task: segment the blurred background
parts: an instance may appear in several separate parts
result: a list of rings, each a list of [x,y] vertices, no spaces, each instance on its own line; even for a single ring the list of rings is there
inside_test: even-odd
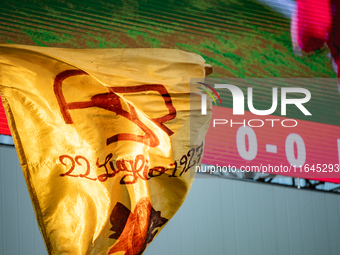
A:
[[[294,54],[291,41],[290,24],[295,1],[208,0],[136,1],[66,0],[52,1],[2,1],[0,6],[0,43],[21,44],[51,47],[78,48],[175,48],[200,54],[213,68],[212,78],[336,78],[327,48],[309,54]],[[148,255],[155,254],[175,255],[208,254],[340,254],[340,212],[339,181],[311,180],[295,176],[281,176],[264,174],[200,173],[195,181],[188,197],[179,211],[144,253]],[[3,111],[0,105],[0,254],[47,254],[36,221],[20,166]],[[339,95],[337,86],[310,82],[304,85],[312,94],[311,108],[314,123],[334,126],[334,131],[340,126]],[[258,87],[258,96],[253,102],[258,108],[269,109],[271,98],[268,88]],[[223,107],[232,108],[231,94],[221,92]],[[310,121],[296,111],[290,111],[286,117]],[[231,153],[224,161],[240,156]],[[314,139],[321,139],[314,133]],[[273,133],[267,136],[277,136]]]

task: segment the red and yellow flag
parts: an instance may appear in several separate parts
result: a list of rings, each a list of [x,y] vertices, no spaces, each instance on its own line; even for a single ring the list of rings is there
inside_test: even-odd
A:
[[[0,45],[0,92],[39,225],[49,254],[121,254],[130,255],[141,254],[179,208],[187,195],[193,180],[191,171],[202,159],[204,138],[208,128],[211,114],[201,115],[199,91],[196,97],[190,89],[190,78],[203,78],[211,69],[199,55],[178,50],[162,49],[99,49],[95,50],[50,48],[18,45]]]

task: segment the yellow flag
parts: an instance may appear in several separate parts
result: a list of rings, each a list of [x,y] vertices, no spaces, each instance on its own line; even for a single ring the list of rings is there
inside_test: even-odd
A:
[[[141,254],[179,208],[187,195],[193,180],[190,170],[200,163],[203,151],[204,137],[207,131],[211,114],[201,115],[200,106],[200,96],[190,91],[190,78],[203,78],[211,69],[199,55],[178,50],[162,49],[101,49],[91,50],[50,48],[18,45],[0,45],[0,92],[39,225],[49,254],[121,254],[130,255]]]

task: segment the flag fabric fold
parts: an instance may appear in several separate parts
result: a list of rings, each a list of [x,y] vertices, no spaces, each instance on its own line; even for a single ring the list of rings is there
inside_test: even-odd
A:
[[[49,254],[123,254],[127,255],[142,254],[150,243],[181,206],[190,189],[193,179],[190,172],[202,159],[204,140],[211,118],[210,105],[207,115],[201,115],[200,109],[191,109],[190,99],[193,93],[190,89],[190,78],[203,78],[212,71],[202,57],[192,53],[168,49],[64,49],[17,45],[0,45],[0,93],[41,232]],[[197,91],[197,102],[200,98]]]

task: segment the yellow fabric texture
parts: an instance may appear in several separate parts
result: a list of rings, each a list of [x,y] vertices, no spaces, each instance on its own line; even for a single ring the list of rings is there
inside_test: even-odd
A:
[[[172,49],[67,49],[5,44],[0,46],[0,93],[41,232],[49,254],[122,254],[129,255],[142,254],[149,244],[181,206],[190,189],[193,179],[195,166],[201,163],[205,135],[211,118],[211,105],[208,106],[208,115],[201,115],[199,90],[190,90],[190,78],[203,78],[211,69],[200,55]]]

